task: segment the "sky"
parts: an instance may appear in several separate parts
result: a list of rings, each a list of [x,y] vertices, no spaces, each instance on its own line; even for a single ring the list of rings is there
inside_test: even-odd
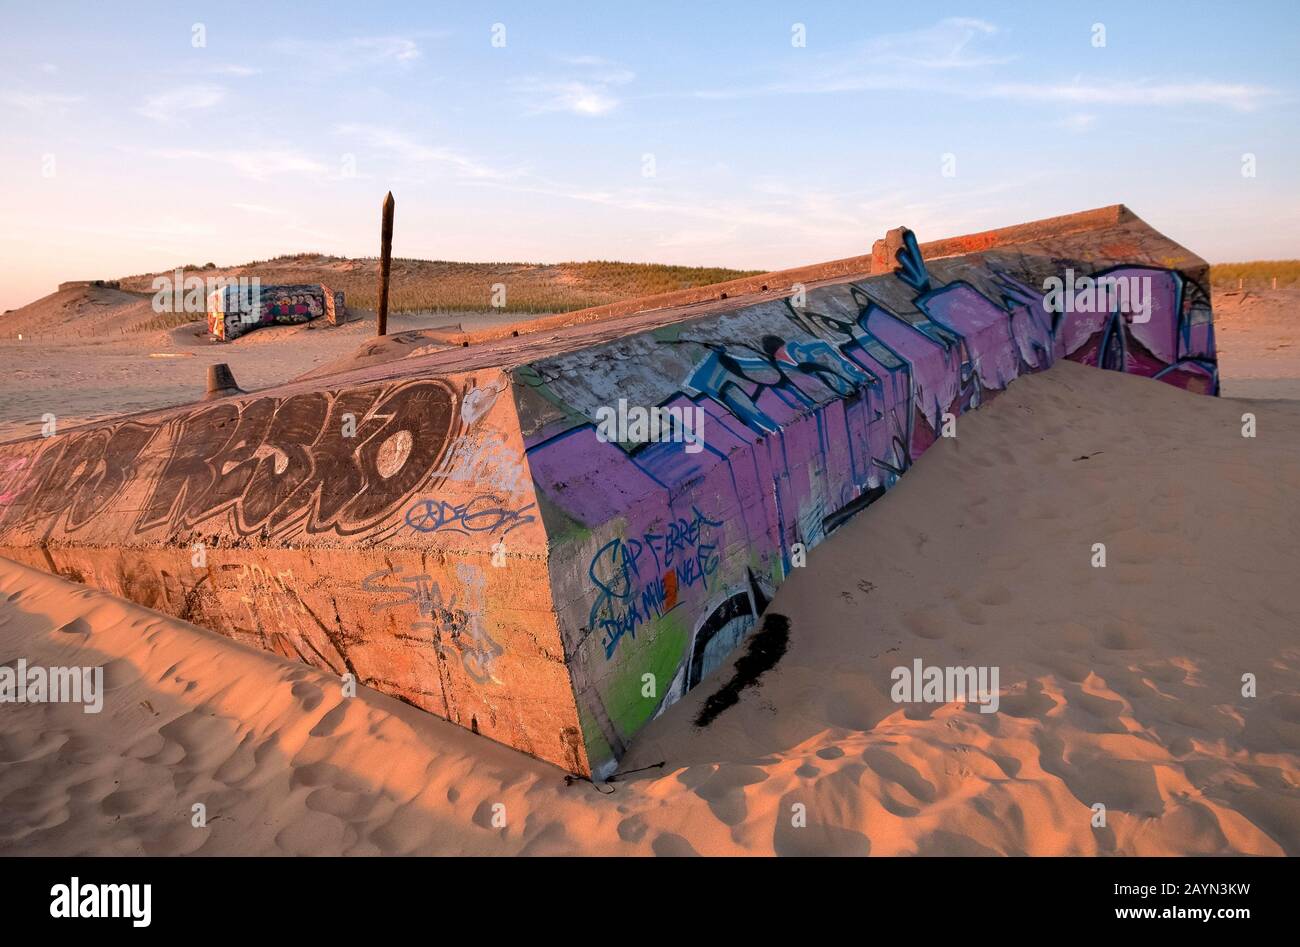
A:
[[[297,251],[375,257],[382,196],[395,193],[395,256],[445,260],[551,262],[593,259],[777,269],[865,253],[888,228],[906,224],[924,241],[1120,202],[1211,262],[1300,257],[1300,2],[870,3],[817,0],[729,3],[515,3],[45,2],[0,2],[0,311],[28,303],[70,279],[110,278],[209,262],[225,266]]]

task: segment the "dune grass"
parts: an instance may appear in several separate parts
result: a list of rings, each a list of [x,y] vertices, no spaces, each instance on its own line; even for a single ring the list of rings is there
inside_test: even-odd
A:
[[[470,263],[393,258],[390,279],[390,311],[502,311],[532,314],[569,311],[641,296],[695,287],[756,274],[764,271],[599,261],[546,264],[516,263]],[[377,305],[377,260],[373,258],[349,259],[318,254],[294,254],[232,267],[184,266],[185,274],[203,277],[253,275],[268,283],[321,283],[345,293],[349,308],[372,309]],[[155,274],[144,274],[121,279],[122,290],[148,291]],[[504,305],[494,305],[494,295],[499,299],[504,286]]]
[[[764,271],[631,263],[605,260],[544,264],[516,262],[480,263],[394,258],[390,284],[390,310],[396,312],[474,312],[501,311],[524,314],[565,312],[647,295],[684,289],[758,274]],[[257,276],[267,283],[320,283],[345,292],[348,306],[355,309],[374,309],[377,304],[377,258],[354,259],[304,252],[225,268],[210,264],[183,267],[187,276]],[[1300,286],[1300,259],[1214,264],[1209,276],[1213,289],[1235,289],[1239,279],[1245,288],[1269,289],[1275,276],[1279,287]],[[154,273],[122,278],[122,290],[149,293]],[[169,328],[186,320],[178,316],[162,316],[147,328]],[[498,295],[504,286],[504,306],[494,305],[494,293]]]
[[[1210,280],[1213,287],[1220,289],[1237,288],[1239,280],[1244,289],[1266,289],[1272,287],[1274,277],[1278,288],[1300,286],[1300,260],[1291,260],[1258,261],[1212,264],[1210,270]]]

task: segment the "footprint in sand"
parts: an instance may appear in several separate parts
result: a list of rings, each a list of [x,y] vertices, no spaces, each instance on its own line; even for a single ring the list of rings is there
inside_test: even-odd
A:
[[[1097,641],[1100,646],[1109,650],[1135,650],[1147,647],[1149,643],[1146,633],[1138,623],[1123,619],[1112,619],[1105,622],[1097,636]]]
[[[913,799],[927,804],[935,801],[937,794],[935,786],[925,779],[919,771],[893,754],[879,747],[870,747],[862,753],[863,762],[887,784],[896,784],[908,793]]]
[[[695,794],[706,801],[714,815],[726,825],[735,826],[743,823],[747,815],[747,807],[744,790],[746,786],[762,782],[768,778],[768,773],[757,766],[731,765],[719,769],[717,773],[694,789]]]
[[[1117,722],[1119,717],[1125,712],[1126,705],[1123,701],[1109,699],[1085,692],[1080,689],[1067,699],[1067,704],[1077,706],[1092,716],[1104,722]],[[1126,730],[1118,730],[1115,732],[1126,732]]]
[[[120,789],[105,797],[99,804],[102,811],[108,816],[137,816],[157,809],[157,790],[134,790]]]
[[[300,681],[292,685],[291,692],[292,696],[298,700],[303,711],[309,713],[315,710],[323,699],[324,695],[320,687],[313,683],[306,681]]]
[[[234,722],[216,715],[207,709],[205,705],[200,705],[159,728],[159,733],[170,742],[183,749],[184,769],[190,772],[210,772],[212,768],[228,759],[237,748],[238,740]]]
[[[1055,674],[1065,681],[1072,683],[1080,683],[1086,680],[1093,671],[1094,667],[1092,663],[1072,659],[1064,655],[1043,651],[1036,650],[1033,655],[1034,661]]]
[[[825,697],[822,705],[821,716],[830,726],[859,731],[867,731],[873,728],[877,722],[893,710],[895,705],[889,702],[887,710],[883,705],[889,701],[884,695],[869,695],[862,690],[845,688],[834,691]]]
[[[183,819],[169,825],[164,823],[161,827],[142,838],[140,844],[145,854],[155,856],[170,856],[194,854],[208,842],[211,836],[206,830],[194,828],[188,820]]]
[[[113,659],[103,664],[103,684],[105,691],[115,691],[131,685],[141,680],[140,671],[134,663],[125,659]]]
[[[1164,684],[1182,684],[1187,682],[1189,675],[1188,670],[1171,663],[1152,663],[1143,666],[1142,670],[1152,678]]]
[[[917,841],[916,854],[920,856],[946,856],[981,857],[1000,856],[1004,853],[981,844],[967,837],[944,830],[935,830]]]
[[[856,774],[844,773],[837,779],[835,774],[826,777],[809,792],[797,791],[784,796],[778,806],[776,824],[773,834],[773,849],[777,856],[863,856],[871,854],[871,841],[867,835],[849,828],[824,821],[828,816],[860,825],[865,815],[859,807],[851,806],[845,811],[829,802],[835,798],[850,798],[856,783]],[[804,822],[796,825],[796,814],[802,815]]]
[[[621,840],[631,843],[639,843],[645,835],[649,827],[640,815],[634,815],[622,820],[617,827],[617,831]]]
[[[997,585],[983,591],[977,598],[977,601],[986,606],[994,607],[1009,604],[1013,599],[1013,593],[1003,585]]]
[[[230,786],[238,785],[255,772],[257,764],[255,736],[249,732],[243,738],[229,758],[224,761],[213,773],[213,779]]]
[[[327,712],[312,728],[309,735],[313,737],[324,737],[333,735],[346,718],[353,704],[348,701],[344,701]]]
[[[999,712],[1019,719],[1040,719],[1056,708],[1057,702],[1043,692],[1042,685],[1035,681],[1031,681],[1026,692],[1004,694],[999,700]]]
[[[355,830],[336,817],[321,812],[309,812],[300,816],[277,834],[275,840],[276,847],[285,854],[300,856],[325,855],[346,850],[348,846],[355,843],[357,834]]]
[[[125,758],[146,761],[156,756],[165,748],[167,740],[155,731],[151,731],[146,733],[122,753]]]
[[[943,619],[933,610],[904,612],[902,619],[905,628],[918,637],[929,640],[938,640],[944,638],[947,633]]]
[[[381,800],[381,795],[373,792],[354,792],[342,790],[332,786],[324,786],[314,790],[306,797],[305,804],[308,809],[334,816],[348,823],[363,821]]]
[[[474,825],[490,831],[496,831],[504,840],[507,830],[507,826],[493,827],[493,819],[497,812],[494,807],[500,800],[483,799],[476,808],[471,820]]]
[[[33,729],[7,733],[0,733],[0,764],[24,763],[38,760],[57,752],[63,748],[70,737],[65,733],[34,728]]]
[[[699,853],[683,836],[668,832],[661,832],[652,843],[652,849],[655,855],[663,857],[699,857]]]

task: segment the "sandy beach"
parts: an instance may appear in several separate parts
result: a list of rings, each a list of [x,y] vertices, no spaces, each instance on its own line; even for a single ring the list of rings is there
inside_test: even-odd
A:
[[[985,408],[961,419],[957,438],[936,445],[888,496],[841,528],[780,588],[767,613],[789,619],[787,652],[705,728],[696,725],[702,707],[733,675],[730,661],[640,733],[614,782],[597,786],[364,688],[345,698],[338,679],[85,587],[0,559],[0,657],[9,665],[103,665],[106,691],[102,714],[71,704],[17,704],[0,713],[0,854],[964,854],[1035,855],[1300,854],[1300,600],[1293,580],[1300,568],[1300,401],[1278,399],[1296,386],[1295,348],[1277,349],[1268,365],[1250,359],[1270,346],[1250,308],[1219,310],[1226,396],[1208,399],[1151,381],[1066,363],[1017,381]],[[997,665],[1001,670],[999,711],[983,714],[975,704],[898,705],[889,699],[893,668],[924,665]],[[199,370],[186,364],[184,376],[169,368],[136,408],[192,392]],[[82,392],[111,398],[112,361],[80,363]],[[5,342],[3,370],[21,360],[40,377],[28,354]],[[1242,414],[1256,415],[1257,437],[1242,437]],[[1107,545],[1106,568],[1093,567],[1093,543]],[[11,436],[26,423],[6,398]],[[285,367],[284,357],[267,344],[255,350]],[[1257,680],[1256,696],[1243,696],[1243,674]],[[258,373],[228,357],[241,381]],[[192,824],[199,803],[207,824]]]
[[[60,291],[0,318],[0,377],[7,379],[0,405],[0,441],[39,434],[45,413],[55,413],[60,428],[108,417],[192,402],[202,396],[209,364],[228,363],[239,385],[247,390],[269,387],[349,356],[375,336],[374,312],[352,309],[349,322],[335,327],[318,320],[301,325],[270,326],[227,343],[212,342],[202,319],[169,329],[149,328],[155,316],[146,297],[114,290],[89,288]],[[418,312],[396,312],[390,316],[389,335],[427,329],[471,331],[517,321],[519,314]]]

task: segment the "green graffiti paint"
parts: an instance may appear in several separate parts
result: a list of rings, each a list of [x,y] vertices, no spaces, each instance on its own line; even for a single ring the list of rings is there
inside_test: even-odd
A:
[[[685,658],[690,635],[677,616],[670,614],[638,632],[636,647],[630,649],[604,691],[605,705],[621,736],[633,734],[650,719],[658,708]],[[642,697],[645,674],[653,674],[655,678],[655,697]]]

